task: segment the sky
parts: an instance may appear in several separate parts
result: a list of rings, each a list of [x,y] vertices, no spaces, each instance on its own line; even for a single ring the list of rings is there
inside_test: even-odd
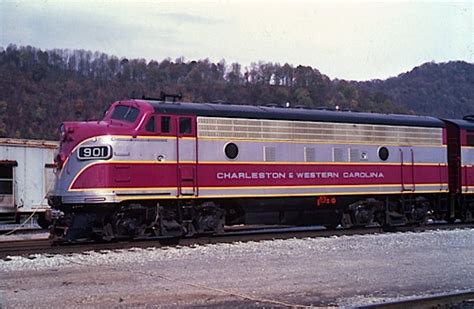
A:
[[[21,46],[29,45],[43,49],[81,49],[101,52],[121,58],[141,58],[159,61],[168,58],[184,57],[186,61],[205,59],[216,62],[224,58],[227,64],[238,62],[244,67],[258,61],[310,66],[332,78],[356,80],[385,79],[407,71],[426,62],[444,62],[458,60],[474,62],[474,1],[360,1],[286,1],[282,0],[266,1],[203,1],[177,0],[171,1],[117,0],[113,1],[95,0],[0,0],[0,46],[5,48],[10,44]]]

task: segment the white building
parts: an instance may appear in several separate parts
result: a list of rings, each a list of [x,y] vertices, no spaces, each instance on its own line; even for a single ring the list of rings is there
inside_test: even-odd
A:
[[[46,198],[46,194],[53,184],[54,180],[54,157],[57,151],[59,145],[57,142],[36,140],[12,139],[0,138],[0,225],[10,223],[20,223],[34,212],[38,220],[49,207]]]

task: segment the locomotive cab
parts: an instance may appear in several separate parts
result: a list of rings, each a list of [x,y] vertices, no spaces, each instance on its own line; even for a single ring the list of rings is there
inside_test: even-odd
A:
[[[182,220],[183,214],[176,214],[177,203],[169,199],[184,198],[191,198],[197,195],[197,168],[196,117],[156,112],[146,101],[132,100],[112,104],[101,121],[73,122],[66,122],[61,125],[60,149],[56,159],[57,171],[55,189],[50,193],[49,200],[50,205],[66,214],[62,224],[68,227],[67,238],[74,239],[83,236],[85,230],[89,232],[94,229],[106,234],[104,222],[108,222],[112,226],[106,228],[109,234],[132,235],[156,228],[158,217],[160,217],[160,234],[184,234],[182,226],[175,220],[178,215]],[[213,206],[204,206],[206,214],[201,228],[188,227],[187,231],[215,229],[223,225],[220,219],[208,219],[209,215],[221,217]],[[165,209],[160,206],[161,199],[167,199]],[[125,222],[117,217],[126,217]]]
[[[99,121],[67,122],[62,123],[60,127],[60,137],[61,149],[60,153],[68,157],[74,148],[88,139],[100,136],[109,135],[130,135],[131,131],[137,133],[144,120],[150,112],[132,101],[131,103],[117,102],[111,105],[104,115],[103,119]]]
[[[152,111],[149,107],[148,111],[146,106],[139,106],[138,102],[130,101],[125,102],[117,102],[111,105],[101,121],[66,122],[62,123],[60,127],[60,146],[55,159],[57,170],[57,175],[56,184],[64,184],[64,177],[74,174],[77,169],[82,167],[86,167],[92,163],[96,164],[105,162],[114,158],[114,142],[119,137],[128,136],[132,138],[136,138],[141,130],[149,132],[153,125],[153,117],[149,117]],[[50,195],[55,196],[55,195],[64,196],[68,194],[64,187],[56,187]],[[146,120],[150,120],[147,125],[142,125]],[[62,171],[66,168],[66,172]]]

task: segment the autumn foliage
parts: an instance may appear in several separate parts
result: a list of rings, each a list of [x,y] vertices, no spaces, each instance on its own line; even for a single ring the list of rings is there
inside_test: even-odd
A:
[[[187,61],[181,57],[175,60],[165,59],[160,61],[139,59],[121,59],[101,53],[82,50],[41,50],[30,46],[22,47],[11,45],[0,50],[0,136],[7,137],[42,139],[57,139],[58,124],[66,120],[86,120],[99,119],[109,104],[117,100],[141,96],[158,97],[161,91],[169,93],[182,93],[183,101],[196,102],[210,102],[221,101],[239,104],[266,105],[271,104],[282,105],[288,102],[293,106],[309,108],[336,108],[358,111],[390,113],[413,113],[411,107],[394,103],[387,95],[366,86],[360,87],[356,84],[340,80],[331,80],[316,69],[308,66],[294,66],[287,64],[260,62],[244,67],[237,63],[228,64],[223,60],[217,63],[211,62],[207,59],[196,61]]]

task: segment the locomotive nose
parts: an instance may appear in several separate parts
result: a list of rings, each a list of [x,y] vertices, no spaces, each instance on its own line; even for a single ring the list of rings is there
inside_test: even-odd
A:
[[[62,168],[64,163],[66,159],[66,156],[64,154],[60,153],[58,153],[54,159],[54,162],[56,166],[57,170],[63,169]]]

